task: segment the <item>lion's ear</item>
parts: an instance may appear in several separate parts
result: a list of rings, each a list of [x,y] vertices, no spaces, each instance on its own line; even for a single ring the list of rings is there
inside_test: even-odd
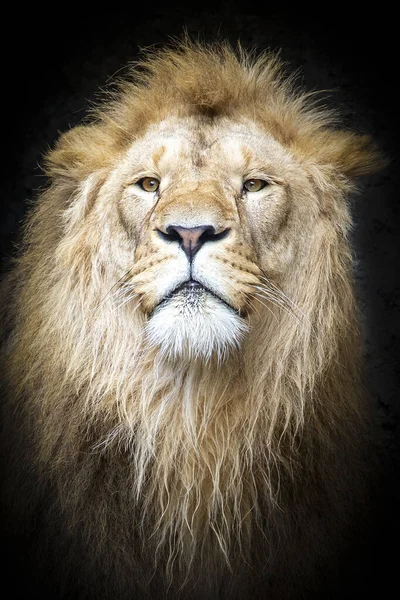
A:
[[[389,161],[381,152],[373,141],[369,135],[361,135],[350,132],[337,130],[321,130],[313,139],[308,141],[310,145],[308,154],[319,164],[328,165],[332,167],[340,173],[350,178],[374,173],[382,169],[387,165]]]
[[[55,148],[47,154],[44,161],[45,171],[50,178],[54,179],[60,176],[77,181],[82,181],[92,173],[108,167],[113,161],[119,153],[119,149],[115,145],[115,141],[106,127],[97,124],[93,125],[78,126],[67,132],[62,135],[57,142]]]

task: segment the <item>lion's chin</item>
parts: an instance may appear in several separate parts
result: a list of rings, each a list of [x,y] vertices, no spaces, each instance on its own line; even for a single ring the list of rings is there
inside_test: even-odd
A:
[[[148,341],[153,346],[158,348],[163,356],[169,359],[201,359],[208,362],[214,355],[219,361],[226,359],[230,352],[238,348],[248,329],[247,322],[225,303],[206,291],[199,293],[190,293],[186,290],[173,295],[161,303],[152,314],[147,324],[146,331]]]

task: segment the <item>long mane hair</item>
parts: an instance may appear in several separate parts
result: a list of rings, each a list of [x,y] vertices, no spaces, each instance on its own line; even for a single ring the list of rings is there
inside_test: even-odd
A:
[[[346,202],[352,177],[378,169],[381,161],[369,138],[337,130],[333,114],[315,104],[313,95],[298,91],[277,57],[267,53],[258,58],[223,45],[210,47],[188,43],[147,55],[104,106],[98,107],[87,123],[66,133],[45,160],[51,182],[28,217],[21,252],[3,287],[6,308],[5,377],[13,407],[9,410],[17,430],[15,456],[24,455],[28,470],[22,471],[32,504],[40,504],[51,489],[49,531],[61,521],[78,546],[91,546],[85,569],[95,569],[100,556],[112,573],[128,572],[130,561],[164,564],[168,581],[180,573],[180,583],[195,573],[233,568],[238,560],[252,561],[253,540],[260,539],[266,550],[260,561],[282,566],[291,544],[306,554],[319,526],[318,509],[326,515],[323,529],[336,522],[338,536],[351,514],[342,481],[358,481],[366,436],[365,409],[359,374],[360,348],[358,322],[352,283],[352,258],[348,240],[350,218]],[[222,362],[165,358],[146,343],[143,314],[109,275],[107,258],[98,254],[100,233],[93,227],[89,209],[107,175],[131,143],[148,127],[171,113],[181,115],[250,116],[306,164],[313,181],[313,203],[317,215],[309,246],[278,286],[265,273],[254,301],[262,304],[258,321],[241,348]]]

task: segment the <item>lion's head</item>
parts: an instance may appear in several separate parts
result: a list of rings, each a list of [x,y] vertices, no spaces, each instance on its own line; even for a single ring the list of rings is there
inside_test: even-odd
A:
[[[358,462],[353,433],[362,431],[358,373],[358,335],[351,280],[351,255],[347,241],[350,221],[346,200],[354,176],[373,172],[381,162],[369,138],[338,129],[331,113],[316,106],[310,95],[297,91],[276,57],[267,54],[256,60],[223,46],[209,48],[188,44],[149,55],[109,102],[98,109],[90,122],[65,133],[47,159],[47,172],[52,181],[29,218],[19,264],[9,278],[15,296],[8,368],[15,393],[24,400],[27,421],[35,432],[31,460],[58,482],[58,504],[78,537],[83,529],[95,542],[110,563],[119,558],[106,552],[111,538],[120,547],[129,548],[134,519],[141,524],[139,536],[169,571],[176,565],[186,575],[200,564],[216,565],[241,554],[248,558],[256,530],[275,542],[289,532],[290,510],[305,515],[328,489],[326,511],[346,512],[348,504],[336,484]],[[268,560],[271,565],[278,551],[270,543]],[[102,458],[102,471],[93,468],[93,456]],[[307,516],[307,526],[311,532],[318,526]],[[92,479],[99,495],[90,492]]]

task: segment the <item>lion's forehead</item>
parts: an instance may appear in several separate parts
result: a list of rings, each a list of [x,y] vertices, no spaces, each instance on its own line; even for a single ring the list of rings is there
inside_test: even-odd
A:
[[[184,170],[194,178],[198,178],[205,174],[219,170],[241,175],[248,170],[263,166],[272,168],[274,164],[283,160],[290,161],[289,155],[278,141],[252,121],[247,119],[235,121],[228,119],[220,119],[215,122],[194,118],[175,118],[171,117],[150,127],[142,138],[135,141],[129,153],[131,161],[137,165],[137,161],[144,163],[148,169],[153,169],[161,174],[178,169],[181,174]]]

